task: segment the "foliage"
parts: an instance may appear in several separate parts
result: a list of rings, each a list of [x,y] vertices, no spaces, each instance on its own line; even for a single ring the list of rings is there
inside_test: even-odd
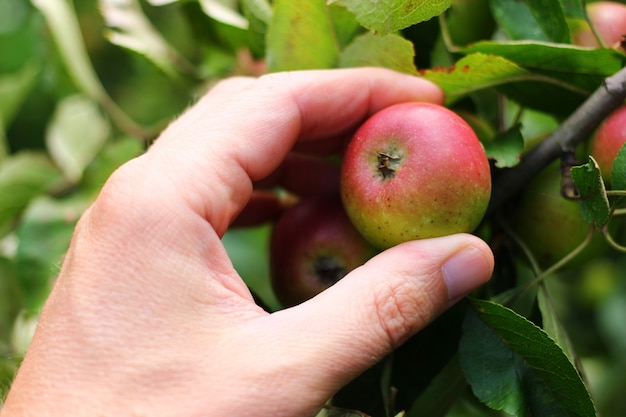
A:
[[[3,0],[0,4],[0,304],[0,390],[6,391],[32,334],[33,325],[51,287],[78,218],[94,198],[107,177],[122,163],[140,154],[170,120],[218,80],[233,75],[259,75],[271,71],[367,66],[381,66],[428,79],[444,88],[447,106],[471,119],[493,162],[494,177],[536,154],[530,149],[540,149],[574,112],[623,67],[626,56],[622,50],[581,48],[571,43],[573,29],[588,24],[581,0],[334,0],[90,0]],[[613,186],[607,189],[592,158],[585,156],[585,137],[577,141],[583,163],[563,173],[579,188],[581,215],[592,227],[606,236],[611,250],[573,270],[568,263],[586,242],[561,261],[542,271],[523,242],[511,231],[507,211],[516,201],[515,195],[491,210],[476,233],[489,242],[496,255],[496,271],[490,283],[450,310],[383,361],[340,391],[322,415],[353,416],[394,416],[406,409],[406,417],[476,415],[620,416],[625,414],[626,358],[626,288],[620,219],[624,212],[626,150],[621,153],[613,169]],[[223,238],[237,268],[260,299],[271,308],[280,308],[269,287],[267,252],[268,224],[258,228],[232,230]],[[599,112],[586,126],[589,132],[607,114]]]

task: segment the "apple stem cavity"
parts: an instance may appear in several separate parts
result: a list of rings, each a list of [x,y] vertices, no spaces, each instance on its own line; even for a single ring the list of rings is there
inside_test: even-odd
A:
[[[378,164],[377,168],[381,174],[384,179],[389,179],[394,177],[396,171],[399,167],[400,162],[401,158],[399,156],[395,156],[380,152],[378,155]]]

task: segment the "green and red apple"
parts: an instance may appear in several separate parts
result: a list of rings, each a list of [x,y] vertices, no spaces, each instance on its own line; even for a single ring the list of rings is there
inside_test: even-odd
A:
[[[279,301],[286,307],[296,305],[314,296],[334,284],[352,270],[361,265],[377,253],[376,249],[369,244],[352,225],[343,207],[339,196],[317,196],[305,198],[285,211],[275,224],[272,230],[270,245],[270,274],[273,289]]]
[[[610,184],[613,165],[615,159],[620,149],[626,142],[626,105],[620,107],[610,114],[600,125],[592,137],[589,147],[589,153],[595,159],[599,166],[603,178],[607,184]]]
[[[586,11],[590,22],[594,27],[599,37],[606,47],[618,48],[621,44],[624,35],[626,35],[626,5],[618,2],[608,1],[600,1],[590,3],[586,5]],[[596,36],[588,26],[573,31],[572,42],[577,45],[598,48],[600,45]]]
[[[435,104],[411,102],[393,105],[374,114],[356,131],[344,154],[341,176],[341,193],[346,212],[359,232],[376,247],[384,249],[409,240],[429,238],[463,232],[472,232],[480,223],[486,211],[491,191],[490,166],[483,147],[473,130],[462,118],[449,109]]]

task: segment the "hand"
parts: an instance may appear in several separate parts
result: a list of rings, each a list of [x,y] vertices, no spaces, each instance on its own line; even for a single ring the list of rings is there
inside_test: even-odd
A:
[[[9,416],[295,416],[314,415],[335,392],[427,324],[451,304],[490,278],[494,259],[486,244],[472,235],[459,235],[402,244],[381,253],[322,294],[296,307],[269,314],[254,304],[249,290],[234,269],[219,239],[253,196],[253,183],[266,178],[289,183],[294,190],[307,181],[315,186],[308,175],[287,175],[294,147],[309,155],[337,150],[368,115],[394,103],[415,100],[442,102],[441,90],[426,81],[379,68],[281,73],[255,79],[239,78],[222,81],[162,133],[150,151],[114,172],[91,208],[82,216],[55,286],[42,313],[37,332],[0,415]],[[320,187],[334,186],[332,181],[322,181]]]

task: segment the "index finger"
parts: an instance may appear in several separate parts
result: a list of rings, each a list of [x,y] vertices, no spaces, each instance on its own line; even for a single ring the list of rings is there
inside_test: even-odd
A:
[[[176,167],[167,173],[167,177],[184,201],[209,221],[219,233],[223,233],[232,219],[245,204],[252,190],[252,181],[264,178],[277,168],[297,140],[304,141],[318,140],[341,136],[355,129],[366,117],[383,108],[399,102],[416,101],[442,102],[443,94],[437,86],[423,79],[383,69],[362,68],[354,69],[286,72],[267,75],[257,79],[230,79],[219,84],[165,131],[148,154],[149,165]]]

